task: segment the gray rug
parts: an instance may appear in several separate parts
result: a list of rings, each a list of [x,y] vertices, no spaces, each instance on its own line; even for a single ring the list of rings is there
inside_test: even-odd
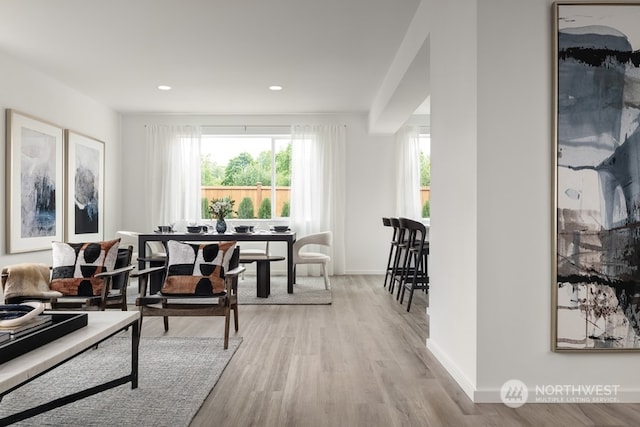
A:
[[[247,275],[244,280],[239,280],[238,289],[238,303],[242,305],[326,305],[332,303],[332,296],[331,289],[325,291],[323,278],[314,276],[305,276],[297,278],[298,283],[294,284],[293,294],[287,294],[286,276],[271,276],[271,292],[269,298],[260,298],[256,296],[256,287],[255,276],[251,276]]]
[[[276,275],[271,277],[271,295],[267,298],[258,298],[256,295],[256,277],[251,275],[246,275],[244,279],[239,279],[238,292],[239,298],[238,300],[240,305],[326,305],[332,303],[332,296],[331,289],[325,291],[323,278],[316,276],[302,276],[297,278],[298,283],[294,284],[294,294],[287,294],[286,276],[280,276]],[[128,288],[127,295],[128,305],[135,305],[135,301],[138,294],[137,283]]]
[[[141,341],[139,352],[139,387],[132,391],[130,383],[117,387],[28,419],[15,425],[28,426],[129,426],[187,426],[217,382],[226,366],[241,343],[242,338],[229,338],[229,349],[223,350],[223,338],[188,338],[144,337]],[[97,350],[90,350],[4,397],[0,403],[0,416],[5,416],[53,399],[127,374],[130,370],[130,338],[114,337],[101,344]]]

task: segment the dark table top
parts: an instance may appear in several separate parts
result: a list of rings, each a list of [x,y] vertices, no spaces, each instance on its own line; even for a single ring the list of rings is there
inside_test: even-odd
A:
[[[175,240],[196,241],[200,240],[215,241],[228,241],[232,240],[241,241],[285,241],[292,242],[296,240],[296,233],[293,231],[282,232],[268,231],[259,231],[251,233],[238,233],[234,232],[218,233],[213,232],[209,233],[189,233],[173,232],[165,233],[157,232],[140,234],[139,237],[148,240],[155,240],[160,241]]]

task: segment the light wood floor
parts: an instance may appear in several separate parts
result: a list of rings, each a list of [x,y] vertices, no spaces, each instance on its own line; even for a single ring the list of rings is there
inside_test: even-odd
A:
[[[240,306],[240,332],[243,342],[190,426],[447,426],[640,426],[640,404],[530,404],[514,410],[500,404],[473,404],[425,347],[429,324],[425,314],[426,296],[419,292],[415,298],[410,313],[406,313],[406,301],[402,306],[382,288],[382,276],[341,276],[332,278],[333,304],[329,306]],[[212,327],[202,328],[207,319],[191,318],[176,318],[171,320],[170,336],[222,336],[223,318],[214,318]],[[146,318],[142,335],[159,335],[163,334],[160,318]]]

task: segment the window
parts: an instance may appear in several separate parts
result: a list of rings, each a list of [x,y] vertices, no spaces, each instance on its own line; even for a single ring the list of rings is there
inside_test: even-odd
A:
[[[201,139],[201,175],[202,197],[202,218],[209,219],[208,206],[213,199],[229,196],[235,203],[234,208],[238,213],[237,217],[241,219],[269,219],[289,216],[291,140],[290,135],[227,135],[207,134],[203,132]]]
[[[430,134],[420,133],[418,140],[420,152],[420,187],[422,211],[422,218],[430,218],[430,179],[431,181],[430,170],[431,163],[430,156]]]

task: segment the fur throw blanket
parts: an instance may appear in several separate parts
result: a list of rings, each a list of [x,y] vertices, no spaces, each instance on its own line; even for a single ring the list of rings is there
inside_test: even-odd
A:
[[[50,298],[63,296],[60,292],[50,290],[49,286],[50,280],[50,267],[44,264],[24,263],[9,266],[2,269],[2,273],[3,279],[6,274],[6,281],[4,285],[4,298],[6,302],[9,298],[19,297]]]

